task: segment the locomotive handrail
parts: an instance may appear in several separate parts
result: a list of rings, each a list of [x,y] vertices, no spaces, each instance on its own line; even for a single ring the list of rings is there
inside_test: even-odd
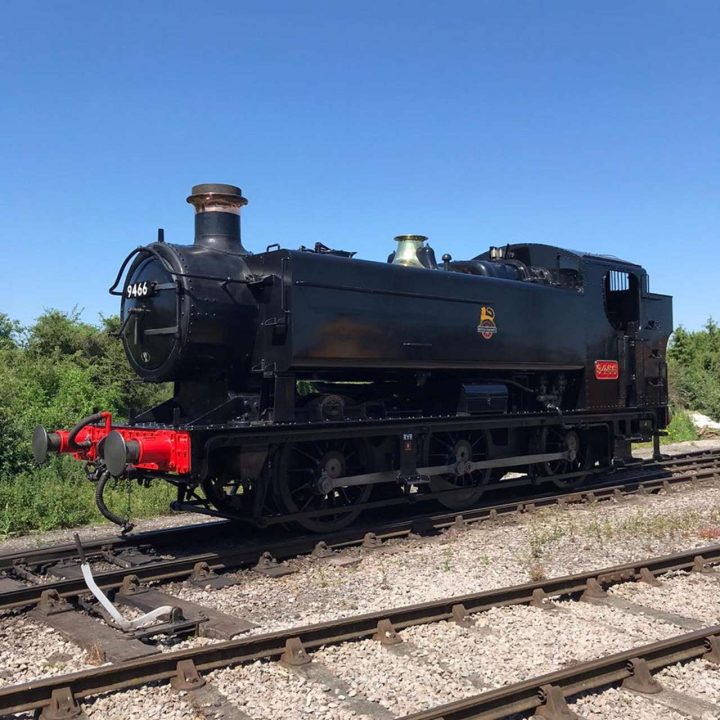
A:
[[[132,250],[126,257],[119,269],[114,282],[108,290],[109,294],[117,296],[124,296],[124,293],[116,290],[121,280],[125,270],[130,260],[136,255],[144,251],[157,256],[159,254],[153,252],[146,246],[139,246]]]
[[[120,296],[124,296],[124,293],[116,289],[120,282],[123,274],[131,258],[140,253],[145,252],[159,259],[169,274],[176,278],[183,277],[216,281],[225,285],[230,283],[249,284],[256,282],[255,278],[251,279],[240,279],[228,277],[221,277],[205,275],[194,273],[185,273],[174,270],[163,256],[153,249],[147,246],[139,246],[132,251],[124,260],[118,272],[114,282],[108,291],[111,295]]]

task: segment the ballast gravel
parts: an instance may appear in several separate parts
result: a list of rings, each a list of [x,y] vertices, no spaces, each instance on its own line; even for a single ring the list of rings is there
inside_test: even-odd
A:
[[[701,660],[697,660],[686,664],[669,667],[654,675],[663,687],[686,693],[710,702],[720,705],[720,666]],[[717,714],[720,716],[720,707]]]
[[[329,647],[314,654],[316,658],[333,669],[348,682],[354,680],[363,694],[388,707],[396,714],[407,714],[488,689],[518,682],[530,677],[627,649],[637,644],[637,637],[628,630],[653,632],[648,642],[675,634],[676,628],[662,629],[651,622],[636,618],[623,620],[609,612],[602,612],[608,623],[593,633],[586,619],[571,612],[520,606],[495,608],[476,616],[476,624],[468,629],[449,622],[408,628],[402,632],[403,644],[387,649],[372,641]]]
[[[695,452],[716,450],[720,449],[720,437],[711,438],[707,438],[691,441],[686,441],[661,445],[661,454],[673,456],[680,454]],[[634,446],[632,453],[634,457],[647,459],[652,458],[653,452],[652,447]]]
[[[169,589],[179,596],[255,622],[259,627],[252,632],[263,632],[510,585],[624,563],[635,559],[685,550],[709,544],[720,526],[720,488],[710,483],[652,496],[559,508],[550,508],[473,525],[453,537],[448,536],[390,541],[380,550],[352,548],[343,552],[341,557],[362,559],[358,565],[339,567],[325,561],[299,557],[288,564],[298,572],[281,578],[268,578],[248,569],[237,573],[239,584],[216,591],[178,584]]]
[[[129,720],[133,718],[145,720],[201,720],[201,716],[182,694],[173,690],[168,684],[131,689],[122,693],[114,693],[98,697],[91,702],[83,703],[83,708],[88,718],[93,718],[97,720]]]
[[[96,665],[89,661],[86,654],[76,646],[66,641],[54,630],[24,615],[5,614],[0,616],[0,687],[27,682],[34,679],[87,669]]]
[[[611,688],[604,692],[585,696],[572,703],[568,703],[571,710],[586,720],[687,720],[688,716],[658,704],[656,704],[644,697],[615,688]],[[710,717],[702,720],[715,720]]]
[[[370,716],[355,712],[346,706],[347,694],[335,692],[327,685],[306,679],[300,672],[296,672],[277,663],[256,662],[241,668],[228,668],[211,673],[208,678],[231,702],[255,720],[277,720],[281,718],[291,718],[295,720],[373,720]],[[357,690],[349,690],[350,697],[357,697]]]
[[[478,524],[451,536],[391,541],[378,550],[350,549],[340,555],[362,559],[358,565],[337,566],[327,561],[300,558],[289,563],[298,572],[281,578],[269,578],[248,570],[238,572],[239,585],[215,591],[175,583],[164,590],[259,624],[258,633],[556,576],[702,546],[714,541],[720,527],[720,487],[712,481],[674,487],[668,492],[636,499],[548,509]],[[411,712],[594,657],[677,634],[678,627],[604,606],[564,602],[554,611],[525,607],[501,608],[477,616],[474,628],[466,629],[449,622],[403,630],[404,643],[391,649],[370,641],[324,648],[312,656],[344,681],[348,694],[272,662],[210,672],[209,681],[252,718],[334,719],[367,717],[347,704],[349,696],[380,704],[396,714]],[[89,666],[83,652],[27,616],[0,615],[0,686]],[[665,579],[661,588],[628,583],[610,591],[634,602],[718,623],[717,578],[692,573]],[[182,695],[163,685],[104,696],[84,705],[88,716],[109,719],[134,717],[183,719],[201,717]],[[657,709],[627,693],[614,690],[577,700],[576,711],[586,718],[669,718],[681,717],[666,708]],[[693,673],[667,677],[693,695],[706,686],[705,699],[719,702],[720,680],[697,685],[708,674],[701,666]],[[201,638],[161,647],[163,651],[210,642]]]
[[[612,593],[631,601],[663,611],[691,617],[702,621],[708,625],[720,625],[720,575],[699,573],[678,573],[673,576],[663,576],[661,587],[651,587],[643,583],[626,583],[613,588]]]
[[[74,528],[63,528],[47,531],[35,531],[16,537],[2,537],[2,553],[18,552],[27,549],[35,549],[42,548],[48,545],[74,544],[74,533],[79,533],[82,541],[90,541],[112,537],[120,535],[120,527],[111,523],[105,522],[92,525],[85,525]],[[205,515],[196,513],[174,512],[168,510],[168,514],[152,518],[138,519],[135,525],[135,533],[167,529],[187,525],[213,523],[219,520]],[[143,488],[138,488],[135,492],[141,492]]]

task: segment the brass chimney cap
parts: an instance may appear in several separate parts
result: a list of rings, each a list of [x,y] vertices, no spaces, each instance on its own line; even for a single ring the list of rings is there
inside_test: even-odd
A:
[[[187,197],[187,202],[193,205],[197,211],[209,203],[216,205],[226,205],[230,207],[242,207],[248,203],[247,198],[243,197],[241,189],[236,186],[228,184],[212,183],[206,183],[193,186],[191,195]]]
[[[399,235],[394,237],[394,241],[400,242],[407,241],[424,243],[428,240],[427,236],[411,234],[407,234],[403,235]]]

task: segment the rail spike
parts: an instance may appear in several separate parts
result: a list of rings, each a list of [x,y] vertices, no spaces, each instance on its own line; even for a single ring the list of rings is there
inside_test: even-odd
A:
[[[451,618],[459,627],[470,627],[474,624],[474,620],[469,614],[466,608],[463,604],[454,604],[451,609]]]
[[[367,549],[376,549],[382,547],[383,543],[382,539],[378,538],[375,533],[371,532],[367,532],[364,536],[361,547]]]
[[[581,597],[581,601],[588,602],[592,602],[593,600],[606,598],[607,594],[598,580],[599,579],[589,578],[586,584],[586,588]]]
[[[553,603],[552,601],[542,588],[535,588],[532,593],[532,598],[528,604],[532,607],[547,610],[557,609],[558,606]]]
[[[394,645],[404,642],[389,619],[384,619],[379,621],[373,639],[387,646]]]
[[[715,636],[709,636],[705,641],[705,645],[708,651],[703,655],[703,659],[715,665],[720,665],[720,635],[713,635]]]

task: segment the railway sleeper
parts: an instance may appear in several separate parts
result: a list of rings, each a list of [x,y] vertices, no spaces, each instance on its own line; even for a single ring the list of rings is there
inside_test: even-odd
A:
[[[584,585],[592,584],[592,578],[577,575],[455,598],[451,605],[449,599],[398,609],[380,614],[368,615],[332,621],[323,625],[295,629],[291,636],[276,632],[232,642],[176,653],[177,660],[192,659],[200,670],[216,667],[219,656],[227,664],[238,664],[260,658],[278,658],[283,650],[280,640],[297,639],[303,652],[354,638],[360,639],[382,631],[452,618],[452,606],[461,604],[475,612],[494,606],[530,602],[528,592],[540,587],[551,596],[576,594]],[[537,694],[546,684],[558,685],[566,696],[620,682],[641,668],[629,662],[638,658],[646,659],[651,670],[700,657],[716,665],[720,660],[720,638],[717,626],[711,626],[557,670],[550,673],[411,715],[412,720],[469,717],[469,711],[490,707],[497,709],[512,706],[514,710],[537,709],[546,699]],[[153,671],[153,677],[170,679],[175,673],[167,674],[157,668],[174,660],[165,653],[160,660],[150,657],[126,664],[121,668],[96,668],[83,675],[80,694],[84,697],[118,687],[118,671],[123,688],[140,684],[143,672]],[[46,706],[41,699],[43,689],[49,693],[66,688],[61,677],[44,679],[9,689],[0,689],[0,706],[4,711]],[[666,571],[690,567],[690,552],[658,558],[654,558],[632,565],[633,573],[626,573],[623,566],[607,569],[600,577],[631,580],[638,577],[643,567]],[[716,559],[717,546],[709,546],[705,554]],[[131,669],[135,672],[131,677],[126,672]]]
[[[705,720],[709,718],[718,716],[719,706],[700,697],[663,687],[659,692],[652,694],[643,694],[623,687],[623,691],[642,695],[645,701],[649,705],[659,706],[674,711],[691,720]]]
[[[240,635],[257,626],[251,621],[226,614],[153,588],[142,586],[134,576],[127,576],[115,597],[115,601],[148,613],[162,606],[170,606],[180,609],[185,618],[199,623],[199,632],[203,636],[220,640],[229,640],[236,636]]]
[[[30,617],[56,631],[70,642],[84,650],[100,662],[117,662],[154,655],[158,650],[124,634],[102,622],[90,620],[58,595],[57,591],[50,590],[44,592],[41,600],[37,607],[30,611]]]

